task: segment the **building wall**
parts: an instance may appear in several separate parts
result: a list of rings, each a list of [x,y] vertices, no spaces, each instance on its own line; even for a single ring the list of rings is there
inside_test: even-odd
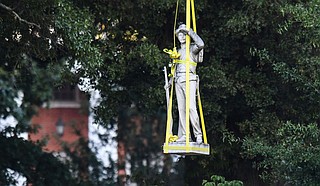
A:
[[[32,118],[31,122],[33,126],[38,126],[38,133],[29,133],[29,140],[35,141],[44,139],[48,139],[47,145],[44,148],[45,151],[53,151],[58,152],[62,150],[60,145],[62,141],[71,144],[76,143],[78,139],[79,139],[81,135],[84,139],[88,140],[88,114],[82,112],[81,108],[40,108],[37,115]],[[60,117],[64,125],[64,132],[62,136],[59,136],[56,131],[56,124]]]

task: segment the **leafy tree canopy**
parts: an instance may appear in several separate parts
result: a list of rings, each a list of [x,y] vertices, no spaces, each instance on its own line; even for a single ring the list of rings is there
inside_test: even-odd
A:
[[[319,0],[301,1],[270,1],[258,0],[250,1],[244,0],[222,1],[203,0],[196,2],[198,31],[205,42],[205,61],[197,67],[201,82],[200,86],[209,141],[212,147],[211,157],[187,157],[186,171],[194,173],[187,176],[187,183],[198,183],[204,176],[208,177],[218,172],[231,179],[246,180],[245,184],[253,183],[245,173],[257,174],[251,167],[252,159],[246,159],[239,155],[248,153],[248,146],[242,144],[244,139],[259,143],[258,139],[272,140],[277,139],[277,132],[287,123],[306,125],[319,122],[319,32]],[[106,125],[112,117],[119,115],[120,111],[134,107],[146,119],[146,124],[156,115],[165,109],[165,100],[162,69],[170,60],[161,50],[172,46],[175,0],[141,0],[133,2],[128,0],[99,0],[81,1],[47,0],[39,2],[34,0],[15,2],[4,0],[0,9],[0,46],[1,64],[0,69],[1,103],[0,111],[2,119],[12,114],[21,126],[25,125],[33,113],[34,107],[49,99],[52,87],[62,79],[83,83],[80,77],[88,77],[92,86],[100,92],[102,97],[100,105],[96,108],[97,122]],[[179,21],[184,22],[184,2],[180,1]],[[13,100],[18,97],[20,91],[23,92],[23,100],[20,106]],[[271,162],[269,170],[276,169]],[[304,174],[310,174],[308,169]]]
[[[218,172],[234,179],[240,178],[247,180],[247,184],[252,184],[245,172],[256,174],[250,167],[252,160],[244,159],[239,155],[248,149],[241,147],[243,137],[257,138],[262,137],[272,140],[277,130],[288,121],[305,125],[319,121],[319,39],[319,9],[317,0],[307,1],[248,1],[244,0],[228,1],[204,1],[196,1],[198,30],[205,42],[205,61],[197,68],[201,81],[201,89],[209,142],[212,146],[212,153],[210,157],[190,157],[187,170],[200,169],[187,176],[188,183],[195,183],[202,175],[209,176]],[[105,23],[110,32],[109,37],[103,41],[116,55],[110,55],[98,70],[103,75],[99,78],[97,88],[102,92],[102,101],[96,112],[101,121],[106,121],[117,114],[122,108],[128,108],[134,105],[146,118],[154,115],[165,106],[165,99],[162,80],[162,67],[168,63],[169,58],[162,53],[163,48],[172,47],[172,34],[174,18],[175,2],[170,0],[158,1],[114,1],[95,1],[91,7],[99,9],[98,14],[107,19],[101,21]],[[179,21],[184,22],[184,2],[180,2]]]

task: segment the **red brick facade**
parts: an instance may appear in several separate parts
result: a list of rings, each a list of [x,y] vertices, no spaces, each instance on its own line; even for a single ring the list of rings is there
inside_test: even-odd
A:
[[[40,108],[37,115],[32,118],[31,122],[33,126],[39,125],[38,133],[32,134],[29,135],[30,140],[35,141],[40,140],[44,138],[48,138],[48,142],[44,149],[46,151],[53,151],[58,152],[62,150],[60,145],[61,141],[71,144],[75,142],[80,138],[79,133],[84,139],[88,140],[88,113],[82,113],[80,108]],[[58,136],[56,129],[56,124],[60,117],[64,125],[64,132],[62,136]]]

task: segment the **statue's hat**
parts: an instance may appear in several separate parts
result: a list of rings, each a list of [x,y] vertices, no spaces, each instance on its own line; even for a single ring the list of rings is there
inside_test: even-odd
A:
[[[180,33],[181,32],[183,31],[181,30],[186,30],[186,25],[185,24],[181,24],[178,28],[179,29],[176,29],[175,33],[176,35]]]

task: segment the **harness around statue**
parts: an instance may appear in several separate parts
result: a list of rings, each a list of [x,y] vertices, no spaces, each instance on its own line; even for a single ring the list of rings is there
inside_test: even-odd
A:
[[[174,84],[174,80],[171,83],[170,97],[167,96],[167,111],[166,134],[165,142],[163,145],[163,153],[168,154],[194,155],[209,155],[210,149],[207,139],[204,120],[199,88],[197,85],[197,99],[201,125],[203,139],[203,143],[192,142],[189,140],[191,136],[190,133],[190,120],[189,116],[190,102],[186,101],[186,142],[177,142],[178,137],[173,134],[172,109],[173,96]],[[196,66],[198,64],[190,60],[190,36],[186,35],[186,60],[179,60],[180,55],[177,51],[175,45],[175,32],[174,35],[174,46],[173,50],[164,49],[164,53],[165,52],[170,55],[171,60],[172,58],[171,69],[171,73],[169,77],[175,78],[175,73],[176,63],[185,64],[186,68],[186,72],[190,72],[190,65]],[[190,13],[192,10],[193,29],[196,33],[196,25],[194,4],[194,0],[186,0],[186,28],[190,29],[191,16]],[[190,73],[185,73],[186,79],[186,100],[190,100]],[[203,50],[201,50],[198,56],[197,62],[203,62]],[[177,0],[177,4],[175,18],[174,31],[176,27],[176,23],[179,1],[179,0]],[[165,78],[167,78],[166,67],[165,68]],[[189,10],[191,5],[191,11]]]

